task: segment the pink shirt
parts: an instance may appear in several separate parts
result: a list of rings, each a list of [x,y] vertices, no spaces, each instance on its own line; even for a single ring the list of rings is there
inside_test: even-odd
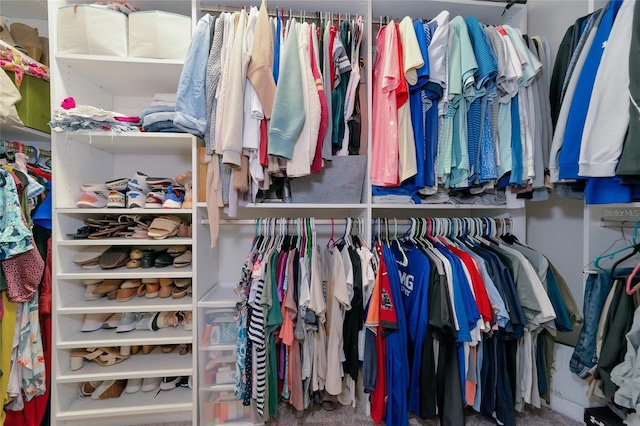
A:
[[[400,83],[399,76],[401,72],[399,63],[397,25],[392,21],[386,26],[381,28],[376,38],[377,50],[376,60],[373,72],[374,83],[373,88],[373,122],[371,176],[372,184],[378,186],[396,186],[400,184],[399,179],[398,124],[397,101],[395,92]]]

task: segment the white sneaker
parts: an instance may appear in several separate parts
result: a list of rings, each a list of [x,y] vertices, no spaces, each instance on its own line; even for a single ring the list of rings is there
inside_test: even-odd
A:
[[[144,208],[146,201],[146,196],[143,192],[136,190],[128,190],[126,199],[127,197],[126,208]]]
[[[152,191],[147,194],[145,203],[144,207],[150,209],[155,208],[159,209],[163,207],[163,204],[165,200],[165,193],[160,191]]]

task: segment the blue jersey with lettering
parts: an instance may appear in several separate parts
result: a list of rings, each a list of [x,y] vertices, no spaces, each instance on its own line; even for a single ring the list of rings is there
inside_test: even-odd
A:
[[[420,416],[420,403],[419,382],[422,359],[422,349],[428,325],[428,297],[430,270],[430,263],[426,257],[419,248],[402,246],[406,260],[397,244],[392,244],[392,250],[395,256],[401,284],[402,299],[407,325],[409,360],[411,367],[408,409]]]

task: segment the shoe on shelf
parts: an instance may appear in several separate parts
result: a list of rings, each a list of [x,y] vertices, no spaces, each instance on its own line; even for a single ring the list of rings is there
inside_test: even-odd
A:
[[[126,194],[126,208],[144,208],[146,203],[146,196],[143,192],[136,190],[129,190]]]
[[[193,176],[193,175],[192,171],[186,171],[176,176],[175,180],[178,184],[179,185],[184,187],[184,186],[188,184],[192,184]]]
[[[106,320],[103,326],[103,328],[108,329],[112,329],[117,328],[121,320],[123,314],[121,313],[114,313]]]
[[[158,312],[145,312],[140,315],[135,325],[135,329],[140,330],[158,331],[157,324],[156,319],[159,314]]]
[[[170,186],[176,186],[176,182],[171,178],[159,177],[147,177],[146,182],[151,191],[160,190],[164,191]]]
[[[138,171],[137,171],[133,178],[128,182],[128,188],[132,191],[137,191],[146,194],[149,192],[149,187],[146,181],[147,175]]]
[[[124,312],[119,324],[115,331],[118,333],[131,331],[135,329],[139,314],[134,312]]]
[[[119,398],[125,389],[127,380],[108,380],[102,382],[98,388],[92,393],[91,398],[95,400],[101,400],[111,398]]]
[[[100,329],[108,318],[109,318],[114,314],[110,313],[90,313],[85,315],[84,321],[80,331],[86,332],[95,331]]]
[[[147,194],[145,203],[143,207],[149,209],[156,208],[162,208],[165,200],[165,193],[161,191],[151,191]]]
[[[178,209],[182,208],[182,205],[185,198],[185,192],[184,188],[177,186],[169,186],[166,193],[165,200],[161,208],[168,209]]]
[[[155,390],[160,386],[162,382],[162,378],[144,378],[142,382],[141,389],[142,392],[150,392]]]
[[[103,381],[91,381],[87,382],[83,382],[81,385],[80,389],[80,393],[81,397],[86,397],[91,396],[100,385]]]
[[[164,377],[162,378],[162,382],[160,385],[160,390],[161,390],[165,391],[174,389],[180,381],[181,376],[176,376],[174,377]]]
[[[108,197],[106,193],[100,192],[95,192],[83,191],[80,197],[76,203],[76,208],[103,208],[107,207],[108,201]]]
[[[86,286],[84,294],[84,300],[87,301],[92,301],[97,300],[105,296],[105,294],[98,294],[94,293],[94,289],[98,288],[99,284],[91,284]]]
[[[107,208],[126,208],[126,198],[125,193],[115,190],[111,190],[108,195],[107,202]]]
[[[184,185],[185,191],[184,200],[182,204],[182,209],[189,209],[193,208],[193,197],[192,184],[189,183]]]
[[[192,260],[192,254],[191,250],[186,250],[186,251],[177,257],[176,256],[173,260],[173,266],[177,268],[185,267],[191,264]]]
[[[116,179],[106,182],[105,181],[105,185],[109,190],[114,191],[125,192],[127,188],[129,181],[129,179],[125,178],[118,178],[120,179]]]
[[[143,380],[142,378],[136,378],[132,379],[127,379],[127,384],[124,391],[125,393],[130,394],[135,393],[141,390],[142,386]]]
[[[193,329],[192,320],[193,322],[192,315],[192,311],[186,311],[185,310],[184,315],[185,321],[184,319],[183,327],[185,331],[190,331]]]

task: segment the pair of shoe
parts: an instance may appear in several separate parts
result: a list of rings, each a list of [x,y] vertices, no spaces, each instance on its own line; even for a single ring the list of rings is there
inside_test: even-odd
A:
[[[102,366],[110,366],[121,362],[129,358],[128,350],[126,346],[119,349],[108,347],[101,347],[97,348],[78,349],[72,350],[70,354],[71,358],[70,365],[71,371],[76,371],[82,368],[85,360],[93,361]]]

